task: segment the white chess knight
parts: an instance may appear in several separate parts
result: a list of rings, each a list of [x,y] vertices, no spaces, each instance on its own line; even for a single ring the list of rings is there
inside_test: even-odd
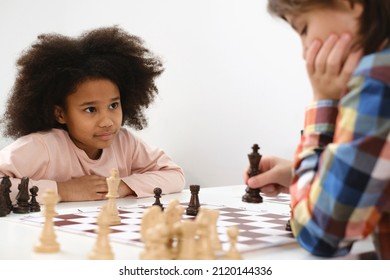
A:
[[[53,190],[48,189],[43,196],[43,198],[45,209],[44,208],[45,221],[44,225],[39,241],[40,241],[34,248],[34,252],[45,253],[54,253],[60,251],[60,246],[56,239],[56,235],[54,229],[53,216],[54,218],[57,214],[55,210],[55,205],[59,202],[60,198],[57,193]]]
[[[108,187],[108,192],[106,196],[108,199],[107,206],[108,216],[109,214],[110,225],[117,225],[121,223],[121,218],[120,220],[119,214],[116,203],[116,198],[119,197],[118,192],[118,188],[121,180],[119,176],[119,173],[117,169],[113,168],[112,170],[111,168],[111,175],[110,177],[106,179]]]

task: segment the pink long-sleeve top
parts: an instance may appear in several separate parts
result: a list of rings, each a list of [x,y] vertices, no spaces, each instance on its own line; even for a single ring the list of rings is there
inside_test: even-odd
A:
[[[63,182],[75,177],[94,174],[109,177],[111,168],[117,168],[120,177],[136,194],[140,198],[154,195],[153,191],[154,187],[160,187],[164,194],[183,191],[185,182],[183,170],[162,150],[148,145],[125,128],[122,128],[110,147],[104,149],[100,158],[96,160],[90,159],[84,151],[75,146],[67,132],[61,129],[53,129],[49,131],[29,134],[18,139],[0,151],[0,176],[10,176],[12,184],[10,197],[14,202],[18,191],[18,185],[22,177],[29,177],[29,187],[36,185],[39,189],[39,194],[43,194],[48,189],[53,189],[57,191],[57,182]],[[44,195],[37,195],[38,202]]]

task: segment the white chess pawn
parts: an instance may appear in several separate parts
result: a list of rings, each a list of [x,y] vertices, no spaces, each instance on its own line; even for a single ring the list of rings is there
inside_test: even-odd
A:
[[[114,254],[112,253],[111,246],[109,241],[110,225],[110,219],[108,211],[106,206],[103,206],[97,220],[98,227],[97,232],[98,234],[95,245],[90,255],[89,254],[89,259],[94,260],[110,260],[114,259]]]
[[[239,230],[237,226],[232,226],[227,229],[227,233],[229,238],[230,246],[227,252],[224,257],[225,260],[240,260],[243,258],[242,257],[236,246],[239,232]]]
[[[57,214],[55,210],[55,205],[59,202],[60,198],[57,193],[53,190],[48,189],[43,196],[44,206],[45,206],[44,210],[45,220],[44,226],[42,232],[40,236],[40,241],[34,248],[34,252],[45,253],[54,253],[60,251],[60,246],[56,239],[56,235],[54,229],[53,216],[54,218]]]
[[[209,209],[201,208],[200,208],[195,220],[195,222],[197,226],[198,242],[197,255],[197,259],[203,260],[207,260],[216,259],[216,256],[211,243],[210,234],[210,222],[211,222]]]
[[[215,209],[210,209],[208,210],[210,222],[209,227],[209,233],[211,245],[213,249],[213,250],[217,251],[222,250],[222,245],[220,240],[219,237],[217,229],[217,224],[219,216],[219,211]]]
[[[121,180],[119,177],[119,173],[117,169],[113,168],[112,170],[111,168],[111,175],[110,177],[106,179],[108,187],[108,192],[106,196],[108,199],[107,205],[107,209],[110,221],[110,225],[117,225],[121,224],[121,219],[119,216],[119,214],[116,203],[116,198],[118,198],[119,197],[118,192],[118,188]]]

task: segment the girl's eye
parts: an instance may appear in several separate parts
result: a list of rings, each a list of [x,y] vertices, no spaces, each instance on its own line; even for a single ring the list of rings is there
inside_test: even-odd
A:
[[[88,107],[84,109],[85,112],[90,113],[96,112],[96,108],[94,107]]]
[[[115,109],[119,107],[119,102],[115,102],[111,104],[110,105],[110,109]]]
[[[305,25],[301,30],[300,35],[303,36],[307,34],[307,25]]]

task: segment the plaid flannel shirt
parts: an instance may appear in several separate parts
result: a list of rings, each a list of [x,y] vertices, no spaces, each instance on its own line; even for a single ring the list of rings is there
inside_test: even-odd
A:
[[[338,101],[322,100],[311,104],[307,109],[305,117],[305,126],[295,157],[291,190],[291,206],[292,216],[291,223],[294,234],[301,246],[314,255],[328,257],[345,255],[349,252],[354,242],[372,234],[378,257],[384,259],[390,259],[390,46],[379,52],[363,57],[348,84],[349,92]]]

